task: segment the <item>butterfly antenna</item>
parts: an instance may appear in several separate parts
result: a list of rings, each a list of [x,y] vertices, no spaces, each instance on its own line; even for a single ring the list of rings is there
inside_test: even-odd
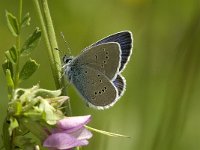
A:
[[[64,56],[64,53],[61,49],[57,48],[53,48],[56,50],[60,52],[62,56],[63,54]]]
[[[60,32],[60,34],[64,41],[68,51],[71,56],[71,50],[69,46],[69,45],[65,39],[65,37],[63,33],[64,32]]]

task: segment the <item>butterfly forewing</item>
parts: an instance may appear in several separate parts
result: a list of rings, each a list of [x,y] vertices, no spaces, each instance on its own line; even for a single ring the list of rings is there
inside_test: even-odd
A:
[[[99,71],[111,80],[116,77],[117,74],[120,66],[120,61],[121,57],[119,44],[115,43],[107,43],[92,47],[73,60],[72,65],[79,66],[83,66],[81,65],[87,66],[94,69]]]
[[[89,106],[94,107],[98,109],[102,109],[107,108],[113,105],[116,101],[115,101],[118,96],[118,93],[116,88],[110,80],[101,72],[90,67],[86,65],[83,65],[75,68],[77,69],[72,72],[74,73],[72,76],[71,81],[75,86],[77,90],[82,96],[86,101]]]
[[[119,32],[111,35],[105,38],[104,38],[93,44],[84,49],[84,51],[86,51],[92,47],[96,47],[95,46],[110,42],[117,42],[120,46],[121,54],[121,58],[119,70],[121,72],[125,67],[130,57],[132,52],[132,48],[133,42],[132,33],[128,31],[121,31],[123,32]]]

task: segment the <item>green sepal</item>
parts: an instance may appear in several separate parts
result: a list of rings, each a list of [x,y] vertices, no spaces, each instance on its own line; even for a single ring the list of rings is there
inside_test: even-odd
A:
[[[12,14],[10,12],[6,11],[6,16],[7,24],[9,29],[13,35],[14,37],[15,35],[15,37],[19,35],[19,24],[16,17]]]
[[[25,27],[30,25],[30,20],[31,20],[29,12],[27,12],[24,16],[21,23],[21,27]]]
[[[11,77],[13,77],[13,66],[11,62],[7,60],[2,64],[2,67],[5,75],[6,73],[7,68],[9,71],[10,69]]]
[[[22,47],[21,52],[20,50],[21,55],[29,55],[31,51],[32,50],[36,47],[41,38],[41,31],[37,26],[36,28],[32,34],[27,38]]]
[[[40,64],[36,63],[36,61],[31,59],[30,57],[30,60],[27,61],[23,67],[20,73],[19,77],[20,81],[26,80],[27,79],[31,76],[32,76],[33,73],[38,69],[39,65]]]
[[[14,46],[10,48],[10,49],[5,52],[5,55],[8,60],[13,64],[15,64],[16,63],[18,58],[16,49],[15,44]]]

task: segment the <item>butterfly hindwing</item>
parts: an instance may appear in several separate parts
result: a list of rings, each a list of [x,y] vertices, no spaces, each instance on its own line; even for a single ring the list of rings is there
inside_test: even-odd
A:
[[[117,88],[114,85],[103,73],[99,71],[89,67],[85,65],[81,65],[83,66],[76,66],[76,70],[73,71],[73,74],[71,74],[71,81],[78,91],[86,101],[89,106],[94,107],[98,109],[103,109],[108,108],[114,104],[117,100],[118,94]]]
[[[126,88],[126,82],[125,78],[121,75],[118,74],[116,78],[113,82],[118,91],[118,98],[120,98],[123,94]]]

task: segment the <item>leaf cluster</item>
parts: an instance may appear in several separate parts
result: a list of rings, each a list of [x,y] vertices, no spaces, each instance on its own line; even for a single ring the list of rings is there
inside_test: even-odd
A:
[[[7,25],[11,33],[16,39],[17,42],[11,46],[11,48],[5,51],[6,60],[5,61],[2,65],[7,80],[9,95],[9,97],[11,97],[13,89],[17,88],[19,83],[30,78],[38,68],[39,64],[34,60],[30,58],[25,62],[21,68],[20,67],[20,61],[21,57],[26,56],[30,56],[31,52],[35,49],[39,42],[41,38],[41,31],[37,26],[34,30],[24,41],[22,45],[23,46],[20,46],[17,40],[20,40],[20,35],[22,31],[24,28],[29,26],[31,18],[29,14],[30,13],[26,13],[22,19],[23,20],[18,20],[16,16],[15,16],[11,13],[7,11],[6,10],[6,15]]]

